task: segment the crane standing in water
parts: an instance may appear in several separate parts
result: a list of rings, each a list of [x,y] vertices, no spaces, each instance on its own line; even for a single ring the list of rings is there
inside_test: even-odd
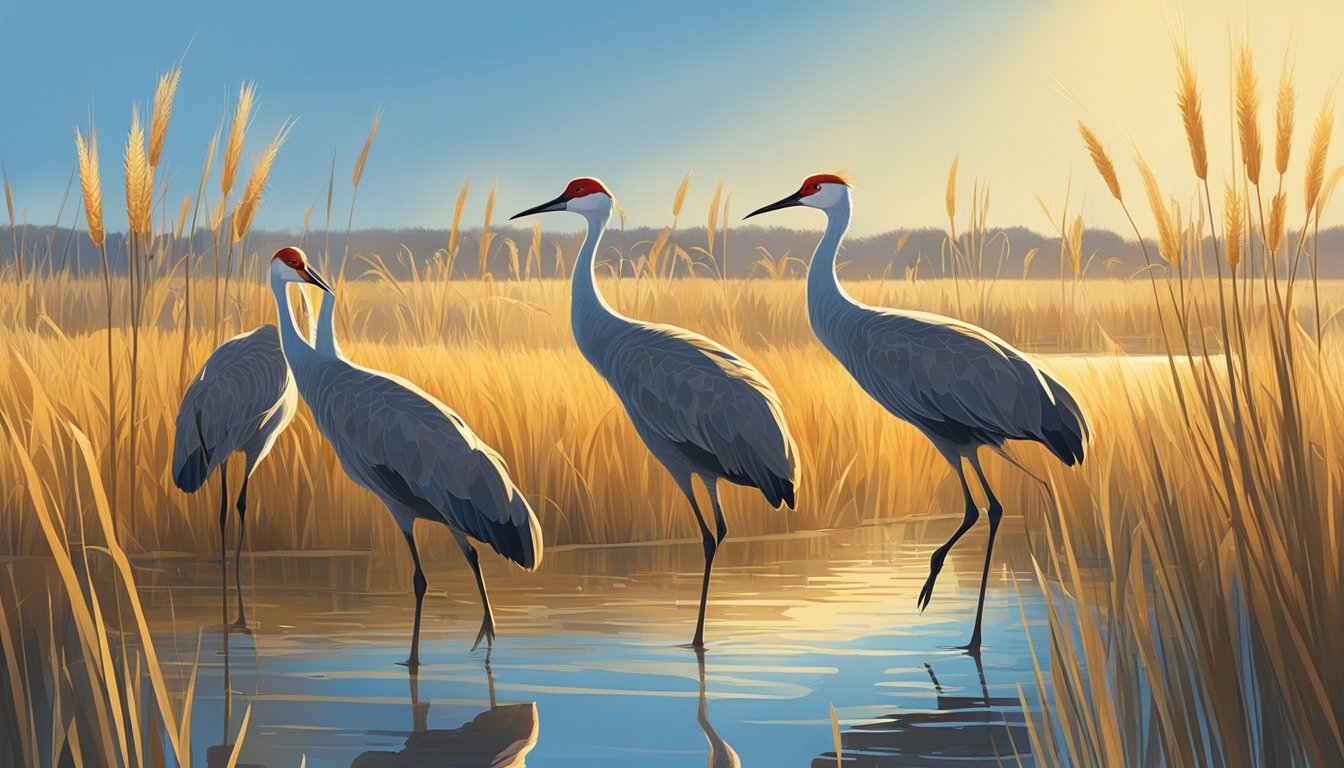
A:
[[[427,585],[413,534],[413,523],[419,518],[447,526],[474,573],[483,606],[483,620],[473,648],[484,638],[490,646],[495,636],[494,619],[475,547],[469,538],[488,545],[500,555],[531,571],[542,561],[543,543],[539,523],[520,491],[514,486],[501,456],[481,440],[455,412],[407,380],[350,363],[341,352],[334,335],[334,297],[326,296],[319,312],[314,346],[309,346],[295,326],[286,291],[288,283],[309,283],[331,292],[297,247],[279,249],[270,263],[270,285],[278,308],[281,344],[302,397],[312,412],[318,429],[331,444],[349,478],[381,499],[401,529],[413,561],[416,604],[411,650],[405,665],[417,668],[422,604]]]
[[[1002,454],[1007,440],[1029,440],[1041,443],[1068,466],[1082,461],[1090,433],[1082,411],[1068,390],[1004,341],[976,326],[932,313],[872,307],[857,302],[840,286],[835,267],[836,257],[851,217],[851,189],[847,180],[831,173],[809,176],[796,193],[750,213],[748,217],[797,205],[823,210],[828,224],[809,267],[806,286],[808,318],[816,336],[869,395],[894,415],[917,427],[934,445],[958,477],[966,501],[963,521],[947,542],[932,553],[929,575],[917,601],[922,611],[931,598],[934,585],[948,552],[980,516],[962,465],[969,462],[988,500],[989,533],[974,629],[966,650],[979,652],[985,592],[994,541],[1003,510],[984,475],[977,451],[986,446]]]
[[[759,489],[773,507],[794,506],[797,475],[797,448],[785,422],[777,394],[761,374],[745,360],[710,339],[674,326],[637,321],[619,314],[604,301],[595,284],[594,257],[614,207],[610,191],[597,179],[577,178],[557,198],[517,214],[513,218],[549,211],[570,211],[582,214],[589,228],[573,269],[571,296],[571,324],[579,351],[616,392],[642,441],[672,476],[694,511],[702,536],[704,568],[698,618],[692,647],[703,648],[705,612],[713,559],[728,530],[717,495],[720,480]],[[715,530],[711,530],[696,501],[692,478],[698,475],[707,488],[715,519]]]
[[[272,448],[276,440],[294,418],[298,400],[295,384],[281,349],[279,336],[274,325],[265,325],[225,341],[209,357],[185,392],[176,419],[171,472],[175,486],[191,494],[199,490],[218,467],[221,491],[220,515],[221,567],[226,569],[225,531],[228,513],[227,459],[236,451],[245,455],[244,475],[236,503],[239,526],[235,563],[238,615],[235,626],[246,626],[241,584],[240,559],[244,536],[248,484],[251,474]]]

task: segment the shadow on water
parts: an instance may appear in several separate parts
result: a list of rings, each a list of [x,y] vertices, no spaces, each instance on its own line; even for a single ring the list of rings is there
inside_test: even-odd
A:
[[[905,768],[909,766],[993,766],[1030,764],[1030,738],[1019,698],[991,696],[980,654],[967,653],[975,666],[979,684],[978,695],[948,695],[930,663],[923,664],[936,693],[931,710],[899,712],[877,718],[876,722],[855,726],[841,733],[841,759],[838,764],[834,751],[812,759],[811,768]]]
[[[405,737],[404,748],[399,751],[368,751],[356,756],[350,768],[523,768],[527,754],[536,746],[539,728],[536,702],[500,705],[496,703],[493,672],[488,653],[484,665],[491,706],[460,727],[449,729],[431,729],[427,727],[430,703],[419,700],[419,674],[413,669],[408,673],[413,731],[406,733],[379,732],[378,735]]]

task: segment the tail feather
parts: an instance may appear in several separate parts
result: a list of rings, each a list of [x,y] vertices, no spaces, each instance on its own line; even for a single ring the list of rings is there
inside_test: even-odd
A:
[[[1090,440],[1090,430],[1085,417],[1072,395],[1060,384],[1052,378],[1047,377],[1047,383],[1054,401],[1045,410],[1046,415],[1040,437],[1043,444],[1066,465],[1072,466],[1083,461],[1087,444]]]
[[[209,474],[209,463],[204,449],[199,447],[189,453],[178,463],[173,468],[173,478],[175,486],[188,493],[192,493],[198,490],[205,482]]]

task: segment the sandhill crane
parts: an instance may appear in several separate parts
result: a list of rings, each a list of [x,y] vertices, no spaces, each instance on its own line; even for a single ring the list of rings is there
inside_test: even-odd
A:
[[[981,624],[991,553],[1003,509],[983,474],[977,451],[985,445],[1017,465],[1002,449],[1007,440],[1029,440],[1041,443],[1068,466],[1082,461],[1090,433],[1083,414],[1070,392],[1007,343],[981,328],[936,314],[866,306],[854,300],[839,284],[834,262],[851,217],[851,189],[845,178],[831,174],[809,176],[797,192],[751,213],[747,217],[796,205],[821,209],[827,216],[827,225],[808,270],[806,289],[808,317],[815,335],[866,392],[891,413],[915,426],[930,440],[956,473],[966,501],[963,521],[955,532],[931,557],[930,574],[917,600],[921,611],[929,602],[937,576],[949,551],[978,518],[979,513],[962,466],[963,459],[971,465],[988,501],[989,535],[974,628],[966,649],[977,653],[981,644]]]
[[[357,365],[345,359],[334,336],[334,297],[326,297],[318,316],[315,344],[309,347],[296,328],[285,289],[289,283],[312,283],[330,294],[330,288],[307,262],[300,248],[286,247],[272,257],[269,280],[279,315],[281,345],[302,397],[312,413],[318,429],[331,444],[349,478],[381,499],[403,534],[414,564],[413,581],[416,599],[413,635],[407,666],[417,667],[422,604],[427,585],[412,530],[416,518],[446,525],[474,573],[483,606],[483,620],[472,649],[484,638],[490,646],[495,636],[494,619],[472,538],[526,569],[534,570],[542,561],[543,545],[539,522],[509,476],[503,458],[473,433],[463,420],[447,406],[405,379]]]
[[[245,455],[244,475],[236,504],[239,528],[235,560],[238,600],[237,626],[246,627],[239,565],[244,535],[248,482],[257,465],[269,453],[280,433],[290,424],[297,410],[297,390],[282,352],[275,326],[265,325],[225,341],[210,356],[186,390],[177,414],[171,472],[176,487],[192,494],[201,488],[214,470],[219,469],[221,494],[220,513],[221,567],[226,569],[225,533],[228,504],[227,459],[236,451]]]
[[[618,314],[604,301],[595,284],[594,257],[613,210],[613,197],[600,180],[581,177],[570,182],[561,196],[511,217],[561,210],[579,213],[587,221],[587,235],[574,265],[571,295],[571,325],[579,350],[617,394],[642,441],[669,472],[693,509],[703,538],[704,568],[698,620],[692,646],[702,649],[705,612],[713,558],[728,531],[718,498],[718,480],[758,488],[773,507],[793,506],[797,471],[797,448],[788,430],[776,392],[754,367],[723,346],[700,335],[673,326],[638,321]],[[711,531],[696,501],[692,478],[698,475],[707,488],[715,518],[715,531]]]

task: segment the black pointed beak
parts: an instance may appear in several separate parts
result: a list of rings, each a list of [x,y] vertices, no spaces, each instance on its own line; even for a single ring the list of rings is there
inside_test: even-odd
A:
[[[545,212],[564,210],[568,200],[564,195],[560,195],[552,200],[525,210],[510,217],[511,220],[530,215]]]
[[[787,197],[762,207],[743,217],[744,220],[755,216],[761,214],[790,207],[798,206],[802,204],[803,195],[799,193],[795,193]]]
[[[334,293],[330,287],[320,274],[310,267],[306,267],[298,272],[307,282],[320,288],[330,294]]]

